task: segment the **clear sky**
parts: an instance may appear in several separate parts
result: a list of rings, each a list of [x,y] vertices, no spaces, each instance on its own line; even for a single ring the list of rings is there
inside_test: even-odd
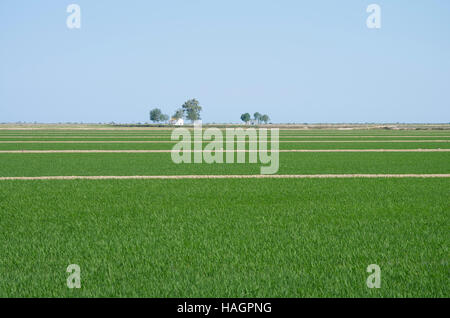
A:
[[[186,99],[197,98],[204,109],[202,116],[204,122],[239,122],[241,113],[258,111],[267,114],[275,123],[356,122],[450,122],[450,0],[308,0],[107,0],[0,0],[0,122],[142,122],[149,121],[149,110],[157,106],[170,116]],[[81,6],[81,29],[68,29],[66,8],[71,2]],[[368,29],[366,7],[374,2],[381,6],[381,29]]]

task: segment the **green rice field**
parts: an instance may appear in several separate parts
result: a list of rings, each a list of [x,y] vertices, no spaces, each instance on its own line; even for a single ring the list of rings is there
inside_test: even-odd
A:
[[[250,178],[260,174],[261,163],[174,164],[170,151],[175,144],[168,129],[42,129],[30,130],[14,129],[0,130],[0,297],[341,297],[449,297],[450,187],[450,130],[300,130],[288,129],[280,130],[280,150],[311,150],[311,152],[280,152],[278,175],[308,175],[314,178]],[[81,269],[81,289],[69,289],[66,284],[69,264],[78,264]],[[367,288],[366,280],[370,274],[365,270],[369,264],[378,264],[381,270],[381,288]],[[131,177],[127,179],[81,180],[15,179],[54,176]],[[246,176],[232,179],[197,179],[191,176]],[[330,178],[326,175],[384,175],[372,178],[360,177]],[[162,179],[132,179],[137,176],[160,176]],[[185,178],[164,180],[165,176]]]

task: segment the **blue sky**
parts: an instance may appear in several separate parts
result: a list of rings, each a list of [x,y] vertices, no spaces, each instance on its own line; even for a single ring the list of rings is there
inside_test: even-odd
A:
[[[203,122],[239,122],[240,113],[257,111],[267,114],[277,123],[354,122],[450,122],[450,1],[436,0],[349,0],[343,1],[327,0],[293,1],[283,0],[118,0],[114,1],[96,0],[0,0],[0,122],[146,122],[150,108],[158,107],[170,115],[188,99],[196,97],[204,108],[202,115]],[[371,2],[381,5],[381,29],[368,29],[366,8]],[[66,8],[71,2],[81,6],[81,29],[68,29]]]

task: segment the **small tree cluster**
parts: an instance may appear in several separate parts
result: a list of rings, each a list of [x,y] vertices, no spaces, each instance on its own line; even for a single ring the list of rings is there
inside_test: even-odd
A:
[[[185,117],[193,122],[200,119],[200,113],[202,110],[202,108],[199,104],[198,100],[192,99],[185,102],[180,108],[176,110],[174,115],[171,117],[176,120],[177,120]],[[155,108],[150,111],[150,120],[154,122],[166,122],[169,120],[169,116],[162,113],[162,112],[159,108]]]
[[[202,108],[199,104],[198,100],[194,99],[192,99],[187,101],[182,105],[182,109],[186,115],[186,118],[192,121],[193,122],[201,119],[200,114]]]
[[[171,117],[174,118],[176,120],[180,119],[184,117],[184,110],[180,108],[181,109],[176,110],[175,114]]]
[[[243,122],[248,123],[249,123],[251,119],[251,115],[249,113],[245,113],[240,116],[242,117],[240,117]]]
[[[165,114],[163,114],[161,110],[159,108],[155,108],[150,111],[150,120],[154,122],[166,122],[169,120],[169,116]]]
[[[270,120],[269,116],[265,114],[263,115],[258,112],[255,112],[253,116],[253,122],[258,124],[262,122],[264,122],[266,125]],[[250,114],[249,113],[245,113],[240,116],[242,121],[248,124],[252,119]]]

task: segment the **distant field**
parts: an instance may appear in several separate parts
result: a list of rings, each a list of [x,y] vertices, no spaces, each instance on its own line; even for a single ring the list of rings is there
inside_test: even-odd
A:
[[[174,143],[84,143],[81,141],[78,143],[0,143],[0,151],[15,150],[169,150],[173,148]],[[450,142],[422,142],[418,143],[414,142],[397,143],[387,142],[378,142],[372,143],[363,142],[341,143],[330,143],[326,142],[320,143],[302,143],[297,142],[293,143],[279,143],[279,149],[450,149]],[[204,147],[207,146],[205,142]]]
[[[129,150],[158,150],[170,150],[176,142],[170,140],[171,130],[143,130],[139,131],[131,130],[126,131],[72,130],[26,130],[22,131],[0,130],[0,151],[5,150]],[[280,149],[440,149],[450,149],[450,131],[385,131],[381,130],[345,131],[312,131],[280,130]]]
[[[101,297],[116,296],[149,297],[450,297],[449,273],[450,178],[361,179],[287,179],[80,180],[0,181],[0,297]],[[226,175],[260,174],[260,164],[174,164],[169,153],[1,153],[10,150],[171,150],[170,130],[51,130],[0,130],[0,177],[47,176]],[[450,174],[450,152],[281,152],[279,174]],[[280,130],[280,140],[293,142],[280,142],[280,149],[338,150],[421,149],[450,149],[450,131],[440,130]],[[82,268],[82,289],[70,291],[66,286],[66,266],[75,263]],[[382,272],[382,289],[366,288],[366,266],[374,263],[380,265]]]
[[[138,153],[124,154],[120,153],[66,154],[51,154],[1,154],[0,176],[39,176],[62,175],[175,175],[204,174],[259,174],[262,164],[176,164],[172,162],[170,153]],[[450,173],[450,152],[445,153],[280,153],[280,161],[279,174],[308,174],[375,173],[383,174],[388,173]]]

